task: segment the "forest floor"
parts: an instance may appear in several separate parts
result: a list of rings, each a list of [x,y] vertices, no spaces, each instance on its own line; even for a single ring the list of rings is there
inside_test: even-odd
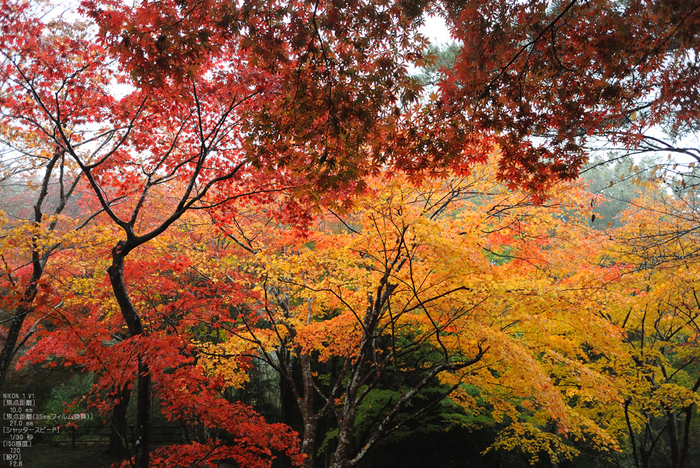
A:
[[[29,448],[21,449],[22,464],[23,468],[109,468],[115,462],[119,459],[105,453],[106,447],[101,445],[99,446],[79,446],[75,448],[67,446],[55,446],[44,444]]]

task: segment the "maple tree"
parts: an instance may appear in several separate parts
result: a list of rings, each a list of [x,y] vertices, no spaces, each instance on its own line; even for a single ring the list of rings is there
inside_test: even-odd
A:
[[[245,404],[225,399],[222,395],[230,382],[206,376],[198,362],[201,357],[192,343],[207,325],[212,331],[213,315],[220,312],[209,286],[198,287],[194,260],[198,251],[188,244],[193,234],[191,217],[186,225],[179,225],[161,240],[142,250],[139,264],[126,265],[126,274],[134,280],[133,300],[148,328],[148,333],[136,338],[132,336],[123,321],[118,303],[109,288],[109,281],[104,278],[104,270],[110,266],[109,254],[111,250],[110,239],[114,232],[102,232],[91,250],[55,261],[63,274],[52,277],[65,302],[45,318],[43,330],[37,333],[37,342],[22,358],[21,363],[43,363],[50,357],[50,363],[74,367],[95,376],[95,385],[89,396],[90,407],[105,414],[109,411],[124,410],[134,383],[138,384],[139,355],[147,354],[153,392],[165,417],[188,428],[188,443],[159,448],[150,455],[150,466],[171,466],[175,463],[216,464],[219,460],[232,459],[245,466],[267,466],[274,457],[272,452],[287,454],[295,460],[297,446],[294,433],[282,425],[267,423]],[[126,437],[125,428],[117,427],[118,437]],[[111,424],[117,426],[126,423],[117,421],[116,414]],[[204,432],[195,437],[199,426]]]
[[[65,150],[45,136],[52,130],[50,121],[39,113],[32,113],[31,101],[24,92],[29,89],[16,74],[15,66],[34,47],[36,53],[46,57],[45,65],[54,73],[65,73],[64,67],[78,64],[86,60],[85,51],[80,49],[77,38],[83,33],[79,27],[72,31],[62,31],[60,27],[51,27],[41,42],[41,26],[35,22],[23,24],[25,36],[18,35],[16,30],[25,9],[2,3],[3,13],[0,25],[1,58],[0,79],[2,86],[0,106],[3,110],[0,120],[1,140],[5,152],[2,163],[3,197],[3,240],[0,249],[4,265],[2,308],[7,311],[14,311],[0,357],[0,387],[2,385],[11,362],[34,328],[24,328],[26,318],[37,308],[45,308],[50,301],[52,286],[42,279],[50,256],[59,249],[68,248],[77,241],[70,231],[80,229],[85,223],[66,216],[82,175],[75,170]],[[100,72],[91,73],[84,77],[86,81],[79,92],[67,93],[63,96],[63,104],[71,122],[84,120],[98,111],[94,103],[95,95],[85,87],[105,79]],[[50,88],[59,84],[62,78],[46,73],[43,84]],[[11,186],[16,184],[25,187],[13,196]],[[56,49],[62,50],[64,54],[61,58],[55,54]],[[26,335],[18,343],[23,328]],[[35,63],[29,68],[41,66]]]
[[[619,330],[596,312],[605,281],[620,274],[596,266],[600,238],[587,228],[585,215],[571,219],[563,214],[589,208],[582,191],[566,191],[550,206],[537,208],[525,193],[512,194],[495,182],[495,169],[491,166],[464,179],[449,179],[413,188],[402,179],[372,181],[369,193],[352,210],[341,215],[333,211],[319,217],[307,233],[269,218],[253,206],[233,216],[234,223],[218,222],[234,249],[209,276],[256,286],[244,297],[225,298],[236,319],[220,321],[229,338],[221,342],[201,344],[214,375],[234,376],[241,372],[240,360],[255,357],[275,369],[301,414],[302,452],[306,455],[305,466],[312,466],[320,443],[329,454],[329,466],[355,466],[382,439],[432,408],[449,396],[473,412],[477,401],[468,389],[479,388],[480,398],[496,408],[492,413],[508,427],[494,447],[523,450],[531,456],[570,457],[577,451],[560,438],[590,438],[594,447],[616,448],[615,435],[594,417],[599,408],[617,405],[614,383],[583,350],[587,345],[601,353],[625,354]],[[545,428],[554,421],[567,429],[551,434]],[[425,393],[429,385],[441,385],[436,393]],[[325,426],[325,437],[317,432]]]
[[[434,158],[437,153],[459,157],[466,141],[481,147],[485,134],[503,151],[499,170],[503,178],[538,190],[554,177],[574,178],[588,157],[590,146],[601,139],[634,152],[665,151],[698,159],[698,152],[692,146],[674,142],[673,138],[697,131],[698,101],[698,37],[696,33],[700,19],[700,4],[696,1],[637,0],[545,1],[519,2],[504,0],[429,3],[435,13],[444,17],[452,36],[461,43],[455,66],[445,69],[432,105],[417,115],[436,131],[412,135],[413,141]],[[652,129],[665,128],[671,138],[666,138]]]
[[[537,191],[553,179],[575,177],[587,157],[587,142],[595,137],[609,138],[613,143],[640,151],[669,150],[697,157],[693,149],[671,144],[647,132],[652,127],[666,126],[674,136],[693,131],[698,111],[695,98],[698,78],[696,62],[697,39],[693,32],[700,18],[697,2],[668,2],[664,0],[537,2],[490,1],[486,2],[354,2],[350,5],[333,2],[247,2],[243,7],[215,1],[193,3],[163,2],[132,7],[110,2],[86,2],[85,9],[99,23],[104,43],[142,83],[182,82],[202,71],[213,57],[245,57],[246,65],[265,75],[265,89],[276,91],[247,117],[248,147],[256,159],[283,156],[286,166],[303,154],[306,162],[322,163],[318,183],[328,186],[386,164],[414,173],[443,169],[447,165],[464,168],[485,160],[497,145],[501,151],[499,176]],[[445,69],[430,99],[422,99],[420,82],[407,74],[406,65],[429,66],[436,60],[417,30],[425,13],[445,18],[450,33],[460,44],[454,66]]]
[[[60,153],[49,158],[33,207],[33,216],[28,220],[19,219],[14,222],[9,221],[9,216],[3,212],[3,240],[0,252],[4,265],[5,273],[2,286],[3,292],[2,308],[6,311],[13,311],[9,328],[4,338],[3,348],[0,354],[0,388],[4,382],[6,374],[15,356],[33,333],[33,327],[24,331],[24,337],[20,338],[27,316],[38,306],[48,306],[52,301],[48,299],[53,291],[50,284],[42,280],[49,258],[53,252],[71,240],[57,232],[65,229],[65,224],[59,227],[59,215],[63,212],[78,180],[62,179],[59,199],[53,208],[47,201],[50,183],[56,172],[63,171],[65,159]],[[31,265],[31,272],[27,271],[26,264]]]
[[[698,223],[696,187],[687,186],[684,180],[670,179],[660,172],[656,177],[644,183],[644,189],[624,214],[624,224],[611,235],[610,259],[626,265],[629,271],[619,283],[620,297],[607,309],[611,319],[626,330],[626,341],[631,349],[629,368],[622,372],[627,381],[621,387],[625,393],[624,416],[635,467],[650,467],[669,457],[672,467],[687,467],[694,428],[691,424],[700,400],[698,370],[698,316],[700,308],[697,298],[697,241],[695,231]],[[676,191],[668,191],[669,183]],[[685,178],[693,178],[693,174],[686,174]]]

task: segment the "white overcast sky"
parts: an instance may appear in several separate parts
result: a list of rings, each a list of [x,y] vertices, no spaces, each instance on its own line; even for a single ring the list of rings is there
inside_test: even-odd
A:
[[[449,31],[443,19],[438,17],[430,16],[426,16],[425,23],[421,30],[425,36],[429,38],[432,44],[438,46],[445,45],[453,42],[449,34]]]

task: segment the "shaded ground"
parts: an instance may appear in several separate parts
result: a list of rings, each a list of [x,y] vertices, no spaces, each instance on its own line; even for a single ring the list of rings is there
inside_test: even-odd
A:
[[[54,446],[45,444],[39,445],[29,448],[22,448],[21,453],[23,467],[32,468],[109,468],[113,462],[119,461],[116,457],[104,454],[106,447],[102,446],[78,446],[74,449],[69,446]]]

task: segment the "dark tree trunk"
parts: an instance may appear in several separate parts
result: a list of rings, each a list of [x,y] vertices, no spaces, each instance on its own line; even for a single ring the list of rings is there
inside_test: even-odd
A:
[[[682,465],[679,464],[681,459],[681,449],[678,434],[678,423],[676,415],[673,410],[669,410],[666,415],[667,417],[667,423],[669,443],[671,454],[671,464],[672,468],[682,468]]]
[[[145,357],[139,353],[138,360],[137,395],[137,412],[135,454],[135,468],[148,468],[150,460],[151,392],[151,379],[149,367]],[[132,336],[144,335],[144,328],[140,317],[131,301],[123,281],[124,257],[128,250],[125,242],[121,241],[112,250],[113,263],[108,269],[111,284],[122,314]]]
[[[151,377],[148,364],[142,356],[139,356],[138,373],[137,414],[136,437],[135,446],[136,468],[148,468],[150,460],[151,419]]]
[[[303,468],[313,468],[315,461],[316,437],[319,419],[314,407],[314,391],[311,359],[308,354],[300,353],[299,359],[301,368],[302,386],[304,394],[299,402],[303,426],[302,446],[301,448],[302,452],[305,456]]]
[[[31,304],[36,294],[37,288],[34,282],[28,287],[22,304],[16,310],[12,320],[6,341],[0,354],[0,389],[2,388],[9,369],[17,349],[17,342],[26,316],[31,310]]]
[[[286,349],[280,349],[277,353],[278,360],[285,370],[284,372],[280,372],[280,384],[279,388],[280,408],[280,412],[281,422],[293,428],[300,429],[300,414],[297,400],[294,393],[293,386],[286,378],[287,375],[293,376],[299,373],[293,369],[297,367]]]
[[[113,410],[108,453],[115,455],[123,455],[128,454],[127,427],[126,418],[127,410],[131,395],[131,390],[128,385],[124,385],[117,393],[116,398],[118,401]]]

